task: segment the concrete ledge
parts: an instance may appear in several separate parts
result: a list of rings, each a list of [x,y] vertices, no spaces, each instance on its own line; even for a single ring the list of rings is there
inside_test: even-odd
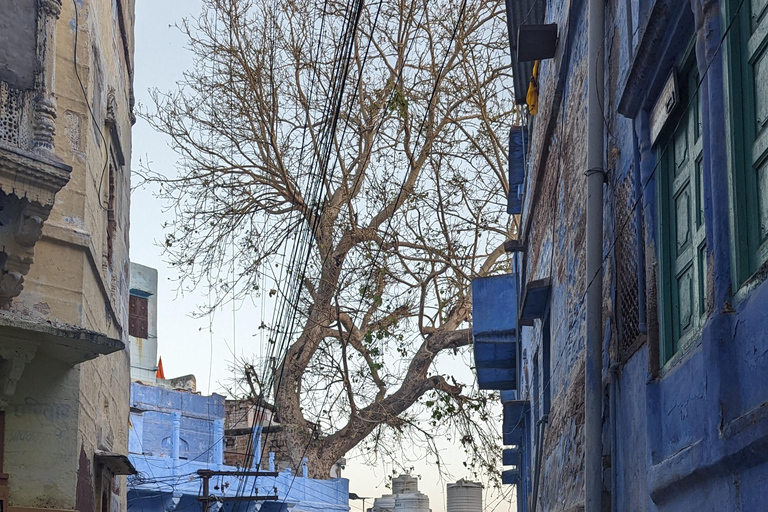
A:
[[[737,473],[746,469],[768,462],[768,423],[762,415],[765,411],[762,405],[759,411],[751,412],[730,423],[726,429],[737,423],[741,430],[727,432],[734,437],[727,438],[721,437],[711,440],[700,440],[651,467],[649,471],[649,486],[650,496],[658,506],[673,497],[698,485],[706,485],[706,481],[711,478]]]
[[[0,148],[0,187],[6,194],[13,194],[21,199],[26,198],[48,208],[54,205],[56,193],[64,187],[70,178],[72,168],[62,162],[51,160],[35,153],[1,143]]]
[[[5,340],[32,343],[39,346],[39,351],[68,364],[73,365],[124,349],[125,345],[122,341],[111,338],[103,334],[85,329],[68,325],[22,319],[0,311],[0,343]]]
[[[702,440],[697,442],[681,450],[675,454],[652,466],[649,471],[649,488],[651,497],[655,503],[659,504],[676,493],[681,491],[685,488],[685,484],[694,479],[694,475],[704,467],[702,459]]]

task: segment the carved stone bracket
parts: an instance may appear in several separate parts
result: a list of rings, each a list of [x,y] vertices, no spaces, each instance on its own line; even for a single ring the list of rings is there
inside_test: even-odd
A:
[[[28,342],[16,344],[5,341],[0,344],[0,379],[0,407],[4,409],[8,404],[15,393],[17,384],[21,377],[26,364],[32,360],[37,350],[38,346]]]
[[[0,228],[0,241],[4,247],[0,261],[0,308],[8,309],[14,297],[18,296],[23,289],[24,279],[34,261],[34,246],[42,235],[42,227],[50,212],[51,207],[31,202],[27,200],[0,194],[0,205],[4,210],[8,208],[12,209],[12,222]],[[0,218],[6,219],[9,217],[3,214]]]
[[[34,246],[41,237],[43,225],[47,219],[54,204],[56,194],[69,180],[71,168],[61,163],[44,159],[32,154],[7,150],[0,146],[0,249],[0,308],[8,309],[14,297],[18,296],[23,288],[24,280],[34,259]]]

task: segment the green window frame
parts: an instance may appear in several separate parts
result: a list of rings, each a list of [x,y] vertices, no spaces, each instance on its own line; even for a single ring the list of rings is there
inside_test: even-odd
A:
[[[731,194],[730,198],[733,212],[731,222],[734,289],[740,289],[768,260],[768,57],[768,0],[752,0],[738,1],[730,0],[726,5],[725,14],[726,26],[734,20],[728,35],[727,58],[728,101],[731,136],[729,141]]]
[[[700,335],[706,315],[706,244],[702,174],[702,149],[701,98],[698,92],[699,75],[692,44],[677,70],[680,108],[671,123],[672,127],[668,134],[657,141],[658,176],[657,180],[659,217],[659,287],[660,353],[662,366],[680,351],[691,345]]]

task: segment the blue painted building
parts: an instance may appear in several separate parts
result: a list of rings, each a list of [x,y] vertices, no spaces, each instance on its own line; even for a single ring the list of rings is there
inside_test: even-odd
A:
[[[202,481],[197,472],[201,470],[227,471],[254,470],[259,468],[243,468],[224,465],[225,413],[225,397],[214,394],[208,397],[185,391],[178,391],[134,382],[131,386],[131,418],[129,436],[129,459],[139,473],[128,480],[128,510],[138,512],[164,512],[177,510],[198,511],[203,509],[198,499],[202,491]],[[260,502],[226,501],[214,502],[209,510],[216,511],[220,509],[245,512],[258,510],[278,512],[287,510],[313,512],[349,512],[348,501],[349,497],[348,480],[343,478],[323,480],[307,478],[306,466],[297,474],[285,469],[274,476],[217,476],[210,479],[210,491],[215,497],[228,498],[236,496],[268,495],[277,496],[277,500]],[[258,426],[254,428],[255,451],[260,452],[260,430]],[[273,468],[262,468],[266,472],[275,472]]]
[[[520,241],[508,245],[514,253],[514,273],[496,283],[511,290],[495,291],[489,280],[474,284],[475,367],[482,387],[503,390],[506,482],[517,485],[519,510],[573,511],[584,507],[585,288],[595,277],[586,273],[587,76],[591,65],[605,68],[604,96],[600,98],[605,127],[602,293],[603,352],[602,463],[603,510],[626,511],[768,511],[768,356],[768,66],[764,61],[768,38],[768,2],[757,0],[608,0],[605,4],[605,36],[600,57],[591,62],[587,55],[588,6],[586,0],[506,0],[517,100],[524,104],[533,66],[517,58],[530,42],[518,37],[522,26],[555,24],[557,35],[554,57],[540,60],[538,83],[539,114],[528,116],[526,126],[513,128],[510,143],[510,213],[521,215]]]

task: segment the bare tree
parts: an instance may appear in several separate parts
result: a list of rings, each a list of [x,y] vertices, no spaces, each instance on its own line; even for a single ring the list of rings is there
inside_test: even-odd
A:
[[[335,461],[363,442],[371,453],[387,453],[405,439],[419,440],[434,449],[434,435],[449,435],[469,448],[471,464],[493,472],[497,438],[486,429],[490,398],[471,385],[442,374],[435,363],[440,354],[467,354],[470,343],[471,279],[505,270],[503,242],[516,232],[504,209],[507,129],[515,120],[503,2],[381,0],[377,2],[206,0],[203,15],[183,27],[197,62],[174,93],[154,92],[155,110],[144,115],[156,129],[168,135],[180,157],[178,177],[148,176],[158,181],[176,209],[177,221],[168,228],[167,252],[191,287],[203,280],[212,281],[220,299],[234,290],[241,297],[260,293],[261,276],[268,275],[284,304],[300,288],[293,310],[299,317],[280,316],[281,325],[272,325],[277,377],[253,387],[272,403],[281,424],[289,458],[296,465],[307,456],[313,476],[326,477]],[[235,269],[235,281],[225,277]]]

